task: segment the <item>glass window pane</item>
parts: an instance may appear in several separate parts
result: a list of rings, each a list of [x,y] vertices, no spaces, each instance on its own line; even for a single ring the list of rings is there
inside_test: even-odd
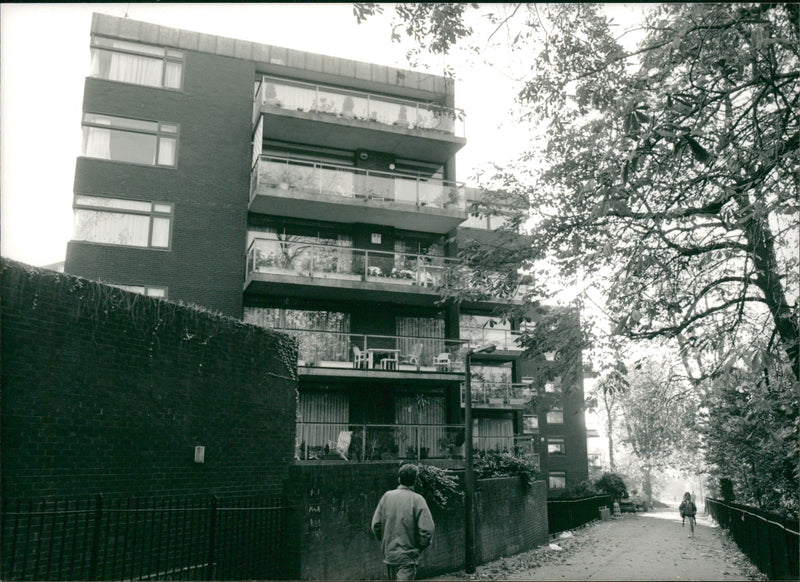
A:
[[[178,124],[174,124],[160,123],[159,126],[159,131],[162,133],[177,133],[178,129]]]
[[[164,87],[179,89],[181,86],[182,64],[168,61],[166,64],[164,79]]]
[[[165,248],[169,247],[170,218],[153,218],[152,246],[156,247]]]
[[[142,56],[122,53],[113,53],[111,56],[110,66],[107,77],[109,80],[125,82],[148,86],[160,86],[162,79],[163,61],[159,59],[155,59]]]
[[[138,201],[109,198],[81,195],[77,195],[75,200],[77,205],[93,206],[100,207],[149,212],[151,208],[151,202]]]
[[[153,135],[111,130],[110,135],[110,160],[154,165],[156,157],[156,136]]]
[[[175,165],[175,160],[176,140],[173,138],[160,137],[159,143],[158,164],[161,165],[168,165],[172,166]]]
[[[147,287],[145,295],[153,297],[166,297],[166,289],[162,287]]]
[[[167,204],[161,204],[155,203],[153,207],[153,208],[155,212],[166,213],[170,213],[171,215],[172,209],[171,205]]]
[[[76,209],[75,214],[73,239],[82,241],[146,247],[148,243],[148,236],[150,217],[143,215],[134,215],[92,210]]]

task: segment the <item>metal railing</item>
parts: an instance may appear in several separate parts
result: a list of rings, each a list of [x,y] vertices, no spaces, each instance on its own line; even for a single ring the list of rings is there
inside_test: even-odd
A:
[[[437,103],[426,103],[410,100],[379,95],[272,77],[264,76],[255,92],[254,121],[264,106],[294,111],[311,112],[331,115],[338,118],[360,120],[398,128],[436,131],[462,138],[465,137],[464,114],[462,110],[443,106]]]
[[[254,497],[232,500],[220,500],[216,498],[144,498],[106,499],[99,495],[88,499],[55,500],[20,500],[4,502],[2,520],[2,580],[198,580],[275,579],[292,577],[293,573],[287,570],[286,549],[288,509],[279,497]]]
[[[463,425],[403,424],[362,424],[346,422],[297,422],[296,427],[296,445],[295,458],[300,461],[329,460],[355,462],[407,459],[463,459],[465,431]],[[474,435],[473,440],[474,451],[499,451],[527,457],[538,464],[538,455],[533,452],[531,438],[511,435]]]
[[[284,190],[298,190],[321,195],[389,201],[416,207],[453,208],[466,212],[465,187],[463,183],[430,178],[416,178],[388,172],[375,171],[298,159],[261,155],[252,169],[251,190],[251,201],[260,186]]]
[[[346,332],[319,331],[284,328],[274,328],[298,339],[298,365],[308,367],[354,368],[356,364],[354,346],[364,355],[372,355],[371,362],[367,359],[357,367],[367,369],[380,369],[380,359],[388,355],[395,356],[389,350],[396,350],[397,364],[392,369],[404,371],[447,372],[463,370],[463,356],[468,346],[467,341],[439,338],[355,334]],[[449,365],[443,365],[442,353],[449,356]],[[437,357],[440,362],[437,366]]]
[[[475,406],[498,406],[523,405],[532,400],[536,395],[536,389],[529,384],[502,382],[491,382],[473,378],[471,384],[472,404]],[[462,407],[464,404],[464,388],[462,385],[461,396]]]
[[[611,508],[613,501],[610,495],[599,495],[575,499],[547,499],[548,531],[551,535],[579,527],[592,521],[600,519],[600,508],[605,507]]]
[[[452,273],[460,264],[459,260],[437,256],[395,252],[364,250],[351,247],[289,240],[277,240],[258,237],[253,240],[248,248],[247,265],[248,272],[284,274],[384,283],[401,286],[437,287],[446,286]]]
[[[524,349],[518,342],[523,333],[522,331],[493,328],[486,326],[474,327],[470,327],[462,325],[460,328],[460,334],[462,338],[469,340],[477,345],[484,345],[493,344],[497,346],[497,349],[506,351],[511,350],[522,350]]]
[[[741,551],[764,573],[772,580],[797,580],[800,575],[799,566],[800,531],[798,520],[749,506],[725,502],[716,499],[706,498],[706,512],[723,528],[728,530]]]

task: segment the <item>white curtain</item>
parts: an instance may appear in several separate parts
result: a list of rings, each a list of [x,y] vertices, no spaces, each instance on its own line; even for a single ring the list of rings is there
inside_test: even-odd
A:
[[[164,87],[179,89],[181,85],[182,63],[168,62],[167,61],[164,79]]]
[[[83,241],[124,245],[129,246],[148,246],[148,239],[150,224],[150,216],[117,213],[78,209],[75,211],[74,234],[73,239]]]
[[[175,165],[176,141],[174,138],[161,137],[159,140],[158,165]]]
[[[161,86],[162,82],[162,73],[163,61],[159,59],[153,59],[140,56],[120,53],[112,53],[111,58],[111,63],[108,77],[110,80],[128,82],[141,85],[156,86]]]
[[[110,159],[111,155],[111,150],[110,146],[111,138],[111,132],[107,129],[92,127],[84,127],[84,149],[83,154],[87,156],[104,159]]]

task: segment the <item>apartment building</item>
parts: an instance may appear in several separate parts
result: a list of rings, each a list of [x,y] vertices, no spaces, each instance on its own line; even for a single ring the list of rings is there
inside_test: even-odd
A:
[[[453,81],[443,77],[170,28],[95,13],[91,31],[91,71],[86,80],[83,105],[83,151],[77,162],[74,189],[75,230],[67,250],[65,271],[153,296],[193,303],[254,324],[281,330],[299,339],[299,390],[296,457],[298,462],[362,462],[403,458],[448,460],[456,466],[463,457],[463,408],[464,358],[470,349],[491,343],[498,349],[472,358],[475,448],[513,450],[539,458],[555,489],[587,477],[581,386],[579,398],[547,412],[539,405],[556,375],[544,362],[522,358],[517,325],[492,320],[495,308],[514,297],[467,303],[441,301],[441,294],[466,267],[457,257],[459,236],[490,235],[496,223],[468,216],[468,201],[481,195],[455,180],[455,155],[466,143],[464,113],[455,109]]]

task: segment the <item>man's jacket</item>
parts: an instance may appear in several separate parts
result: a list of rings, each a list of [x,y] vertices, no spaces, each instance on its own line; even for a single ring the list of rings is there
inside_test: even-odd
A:
[[[377,540],[382,542],[382,550],[385,563],[391,565],[416,565],[422,552],[430,545],[435,526],[425,499],[408,487],[400,484],[396,489],[386,492],[382,497],[372,518],[372,530]]]

